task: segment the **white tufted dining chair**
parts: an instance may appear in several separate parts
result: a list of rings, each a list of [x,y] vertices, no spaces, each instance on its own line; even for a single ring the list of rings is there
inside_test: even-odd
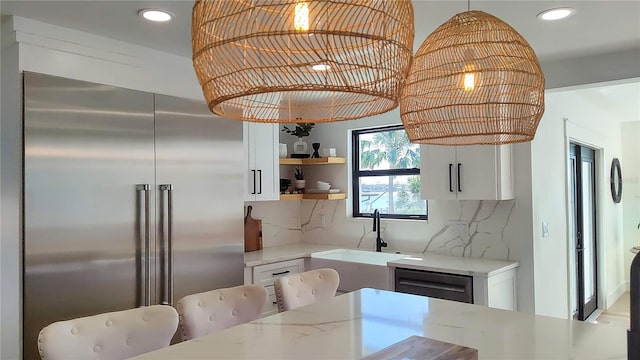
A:
[[[252,321],[260,317],[268,296],[267,291],[263,286],[255,285],[246,285],[214,290],[185,296],[177,302],[177,308],[179,315],[179,322],[183,341],[203,336],[207,334],[247,322]]]
[[[38,346],[41,358],[45,360],[80,359],[124,359],[155,350],[168,346],[177,328],[178,322],[178,315],[173,307],[162,305],[154,305],[127,310],[107,313],[52,323],[41,330],[38,339]]]
[[[335,296],[340,281],[338,272],[330,268],[323,268],[279,278],[274,281],[274,288],[279,312],[290,310],[317,302],[317,301],[329,299]]]

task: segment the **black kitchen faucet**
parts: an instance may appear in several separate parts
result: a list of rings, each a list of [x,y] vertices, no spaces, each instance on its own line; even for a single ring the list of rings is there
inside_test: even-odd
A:
[[[378,209],[375,209],[373,215],[373,231],[376,231],[376,252],[380,252],[382,251],[382,247],[387,247],[388,244],[381,238],[380,233],[380,213]]]

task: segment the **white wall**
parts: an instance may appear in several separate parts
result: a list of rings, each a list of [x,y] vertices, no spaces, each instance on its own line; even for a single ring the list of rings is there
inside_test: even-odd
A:
[[[541,64],[545,77],[547,89],[551,89],[564,88],[584,84],[593,84],[602,82],[640,77],[640,52],[637,48],[631,50],[621,51],[594,56],[550,61],[542,62]]]
[[[540,123],[535,137],[531,144],[532,201],[533,237],[532,249],[534,256],[534,285],[535,291],[536,313],[553,316],[567,317],[568,291],[567,236],[566,209],[566,180],[564,122],[561,116],[556,113],[564,113],[552,99],[553,95],[547,94],[545,114]],[[549,222],[549,237],[542,238],[542,221]]]
[[[619,111],[612,103],[603,87],[628,85],[603,84],[585,89],[571,89],[551,92],[546,94],[546,110],[534,140],[531,144],[532,180],[533,238],[536,313],[560,317],[569,317],[570,307],[569,290],[574,286],[569,279],[569,267],[573,265],[570,244],[567,203],[568,195],[567,175],[568,141],[574,141],[598,149],[596,177],[598,216],[599,266],[600,296],[599,307],[607,307],[619,296],[624,287],[622,244],[622,205],[613,203],[609,189],[609,169],[613,157],[622,157]],[[551,235],[543,239],[541,225],[542,221],[548,221]],[[638,106],[637,100],[625,105],[630,107]]]
[[[637,228],[640,222],[640,119],[633,122],[628,121],[621,124],[622,138],[622,153],[621,164],[623,179],[623,233],[624,243],[623,247],[624,261],[624,272],[627,290],[629,286],[629,281],[630,267],[633,255],[628,249],[636,245],[640,245],[640,229]]]

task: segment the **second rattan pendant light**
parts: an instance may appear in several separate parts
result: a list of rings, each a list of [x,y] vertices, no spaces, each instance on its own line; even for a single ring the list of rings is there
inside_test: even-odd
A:
[[[510,26],[496,17],[481,11],[468,11],[456,15],[443,24],[427,37],[415,55],[407,82],[402,92],[400,104],[401,118],[409,138],[412,143],[446,145],[501,144],[523,142],[532,140],[544,111],[544,77],[536,55],[525,39]]]
[[[405,81],[411,64],[414,33],[413,5],[408,0],[196,0],[192,15],[192,43],[194,68],[209,107],[215,113],[226,117],[257,122],[282,123],[324,122],[355,119],[382,113],[397,107],[401,88]]]

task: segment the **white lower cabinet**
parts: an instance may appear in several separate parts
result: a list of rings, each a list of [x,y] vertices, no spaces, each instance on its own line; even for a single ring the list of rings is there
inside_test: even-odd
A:
[[[490,276],[474,276],[474,303],[487,306],[493,308],[508,310],[517,310],[516,268]]]
[[[300,273],[305,271],[305,261],[302,257],[298,259],[296,259],[245,268],[245,284],[254,284],[264,286],[268,293],[267,302],[263,311],[262,316],[266,316],[274,314],[278,312],[274,288],[273,286],[275,279],[293,274]]]

